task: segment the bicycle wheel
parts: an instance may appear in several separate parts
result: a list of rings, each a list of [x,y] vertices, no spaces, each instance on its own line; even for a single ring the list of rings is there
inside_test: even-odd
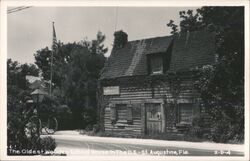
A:
[[[45,131],[49,134],[53,134],[57,131],[58,125],[57,119],[54,117],[52,117],[48,119],[46,129],[45,127]]]
[[[29,120],[27,124],[26,125],[26,131],[27,135],[31,135],[32,136],[36,135],[40,136],[41,120],[36,116],[32,116]]]

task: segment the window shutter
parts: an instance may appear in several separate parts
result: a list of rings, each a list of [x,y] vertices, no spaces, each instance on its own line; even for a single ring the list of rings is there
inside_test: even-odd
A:
[[[132,106],[130,103],[127,107],[127,122],[130,124],[134,123],[133,122],[132,110]]]
[[[110,108],[110,118],[112,123],[116,122],[117,118],[117,114],[116,109],[114,105],[111,105]]]

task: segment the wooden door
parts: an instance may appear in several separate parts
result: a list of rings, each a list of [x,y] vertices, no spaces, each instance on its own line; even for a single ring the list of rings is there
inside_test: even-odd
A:
[[[159,103],[147,103],[146,105],[145,103],[146,109],[146,134],[150,135],[153,134],[157,134],[162,132],[162,119],[161,104]]]

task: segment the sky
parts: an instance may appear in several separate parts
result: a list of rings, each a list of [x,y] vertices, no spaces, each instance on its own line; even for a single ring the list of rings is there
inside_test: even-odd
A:
[[[153,37],[170,35],[171,29],[166,26],[166,25],[172,18],[178,25],[180,20],[179,15],[179,11],[184,10],[191,9],[195,10],[197,8],[185,7],[32,7],[21,11],[8,14],[7,21],[7,31],[7,48],[8,52],[7,57],[12,59],[21,63],[35,63],[34,54],[36,51],[46,47],[46,46],[51,47],[52,41],[52,23],[54,20],[57,39],[64,43],[73,42],[78,42],[84,39],[91,40],[95,39],[97,32],[100,31],[106,36],[105,45],[109,49],[106,56],[109,56],[112,49],[112,45],[114,37],[113,36],[114,31],[121,30],[125,31],[128,35],[128,39],[129,41]]]

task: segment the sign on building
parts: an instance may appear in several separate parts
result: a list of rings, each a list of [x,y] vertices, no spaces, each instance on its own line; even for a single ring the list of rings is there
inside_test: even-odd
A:
[[[120,93],[120,91],[119,86],[109,86],[107,87],[103,87],[103,94],[106,95],[119,95]]]

